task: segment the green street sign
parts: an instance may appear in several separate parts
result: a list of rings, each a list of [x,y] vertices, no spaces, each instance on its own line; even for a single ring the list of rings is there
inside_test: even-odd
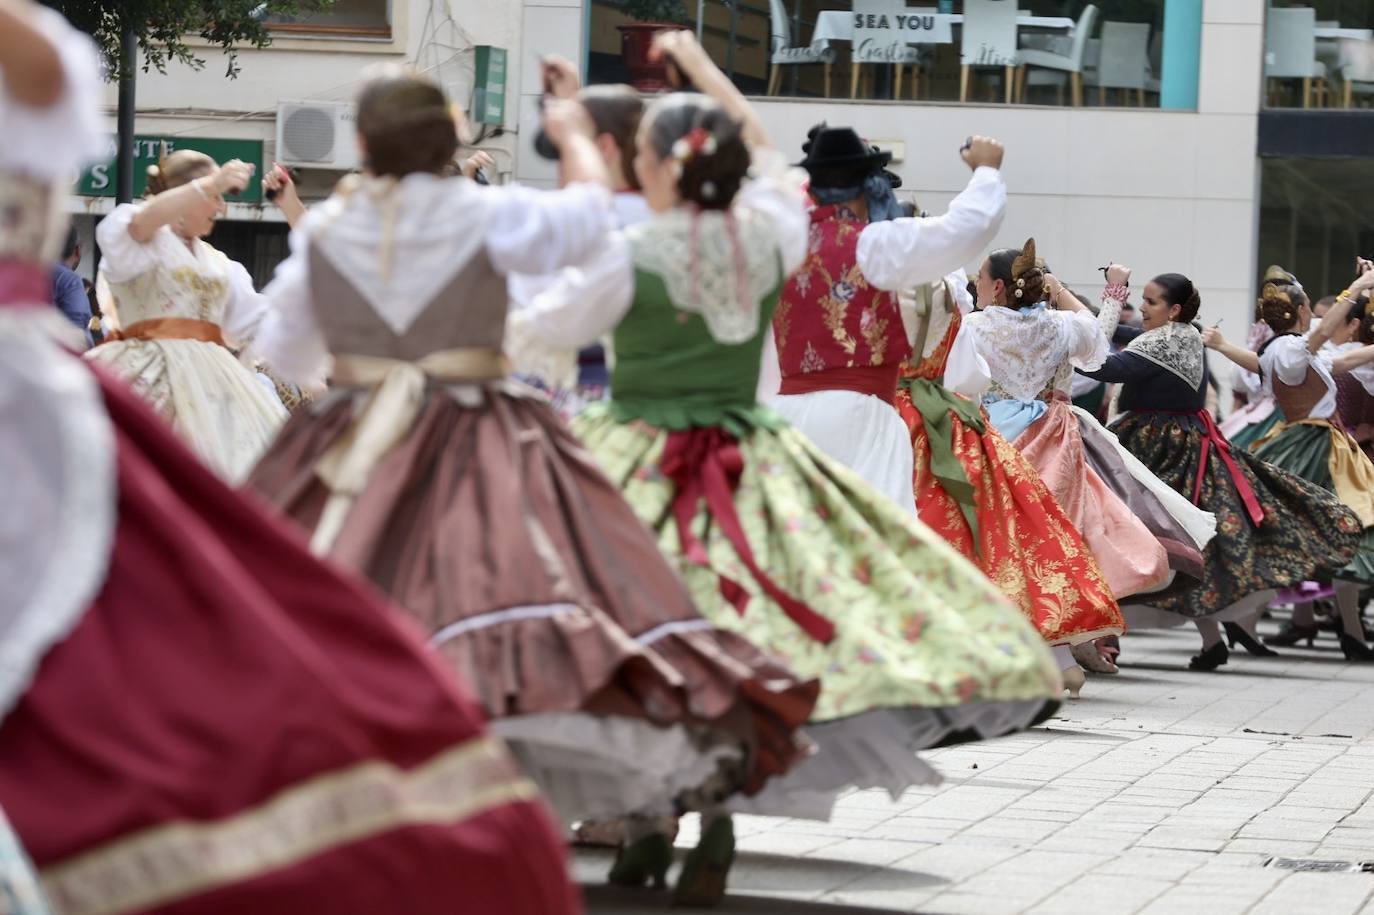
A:
[[[134,195],[136,199],[146,192],[147,167],[158,163],[160,155],[168,155],[180,149],[189,149],[203,152],[221,164],[236,158],[255,166],[256,176],[247,189],[236,197],[227,197],[228,201],[255,204],[262,202],[260,180],[263,173],[263,142],[255,140],[221,139],[192,136],[150,136],[138,135],[135,139],[134,178]],[[78,183],[76,193],[84,196],[115,197],[117,141],[116,136],[110,135],[107,139],[107,160],[88,168],[82,175]]]
[[[475,50],[474,104],[472,118],[475,122],[495,126],[502,126],[504,122],[504,107],[506,87],[507,51],[501,47],[479,46]]]

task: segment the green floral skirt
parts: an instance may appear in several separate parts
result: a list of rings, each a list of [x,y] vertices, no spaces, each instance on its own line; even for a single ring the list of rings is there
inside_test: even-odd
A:
[[[677,566],[703,614],[717,626],[738,631],[757,646],[779,658],[797,674],[822,680],[822,692],[812,720],[819,723],[882,708],[948,709],[971,704],[1036,703],[1059,696],[1059,673],[1039,634],[982,573],[942,539],[867,487],[856,475],[823,454],[802,435],[776,419],[741,433],[738,443],[743,466],[732,500],[755,563],[786,593],[798,599],[835,625],[835,638],[827,645],[807,635],[759,585],[704,500],[698,500],[689,528],[705,549],[705,565],[686,557],[673,507],[677,486],[659,468],[670,433],[641,421],[620,422],[609,407],[595,404],[575,420],[574,430],[655,534],[663,551]],[[721,591],[723,577],[749,592],[743,612]]]

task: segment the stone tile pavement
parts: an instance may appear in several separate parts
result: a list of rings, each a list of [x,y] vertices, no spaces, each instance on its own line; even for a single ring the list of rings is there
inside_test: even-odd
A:
[[[999,915],[1091,915],[1193,913],[1212,915],[1374,914],[1374,874],[1296,872],[1264,866],[1274,856],[1374,862],[1374,665],[1347,664],[1328,635],[1314,649],[1289,649],[1273,660],[1237,655],[1215,675],[1184,670],[1199,643],[1191,630],[1133,634],[1125,640],[1121,675],[1090,678],[1081,702],[1066,704],[1047,725],[1016,736],[924,754],[947,778],[942,786],[910,791],[895,801],[882,792],[855,792],[842,800],[831,823],[752,817],[737,820],[740,849],[723,913]],[[667,898],[649,891],[620,891],[601,885],[612,855],[601,850],[578,850],[574,865],[592,915],[668,911]],[[696,823],[689,817],[678,840],[680,858],[696,841]]]

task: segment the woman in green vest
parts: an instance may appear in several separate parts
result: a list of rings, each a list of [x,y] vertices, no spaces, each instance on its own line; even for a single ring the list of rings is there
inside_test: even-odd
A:
[[[654,217],[617,235],[597,264],[582,267],[594,286],[574,301],[545,302],[520,314],[524,327],[565,346],[578,346],[614,328],[610,402],[591,405],[573,426],[683,575],[701,612],[717,626],[738,631],[803,675],[822,679],[822,695],[807,731],[820,751],[752,798],[731,800],[729,810],[826,819],[837,795],[850,787],[887,789],[894,798],[910,786],[939,778],[915,752],[942,742],[989,737],[1026,727],[1048,714],[1063,686],[1041,637],[978,570],[939,537],[822,452],[755,399],[762,349],[782,284],[804,257],[809,223],[800,181],[769,143],[754,112],[686,31],[660,34],[657,45],[705,95],[677,94],[658,99],[645,113],[638,138],[636,170]],[[679,903],[710,904],[722,898],[735,844],[727,809],[703,814],[702,841],[689,856],[674,893]],[[632,833],[612,880],[645,883],[668,867],[662,840]]]

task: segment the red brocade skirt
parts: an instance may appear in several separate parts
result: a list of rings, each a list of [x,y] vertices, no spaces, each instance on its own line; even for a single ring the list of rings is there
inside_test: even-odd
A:
[[[920,519],[972,560],[1022,611],[1050,644],[1075,644],[1122,631],[1124,623],[1115,598],[1084,541],[1026,458],[1001,436],[983,414],[984,433],[951,414],[951,449],[972,488],[976,535],[960,502],[947,490],[932,469],[931,443],[922,417],[905,386],[897,393],[897,407],[911,434],[914,457],[914,488]],[[934,383],[919,379],[911,383],[928,385]]]
[[[559,915],[580,910],[559,839],[530,782],[518,773],[503,746],[485,733],[477,707],[424,646],[412,626],[378,597],[310,556],[304,543],[205,469],[134,395],[96,371],[117,440],[118,517],[107,582],[69,636],[49,651],[27,691],[0,727],[0,802],[38,868],[56,910],[69,915],[112,915],[127,912],[287,915],[309,912],[426,915],[513,913]]]

